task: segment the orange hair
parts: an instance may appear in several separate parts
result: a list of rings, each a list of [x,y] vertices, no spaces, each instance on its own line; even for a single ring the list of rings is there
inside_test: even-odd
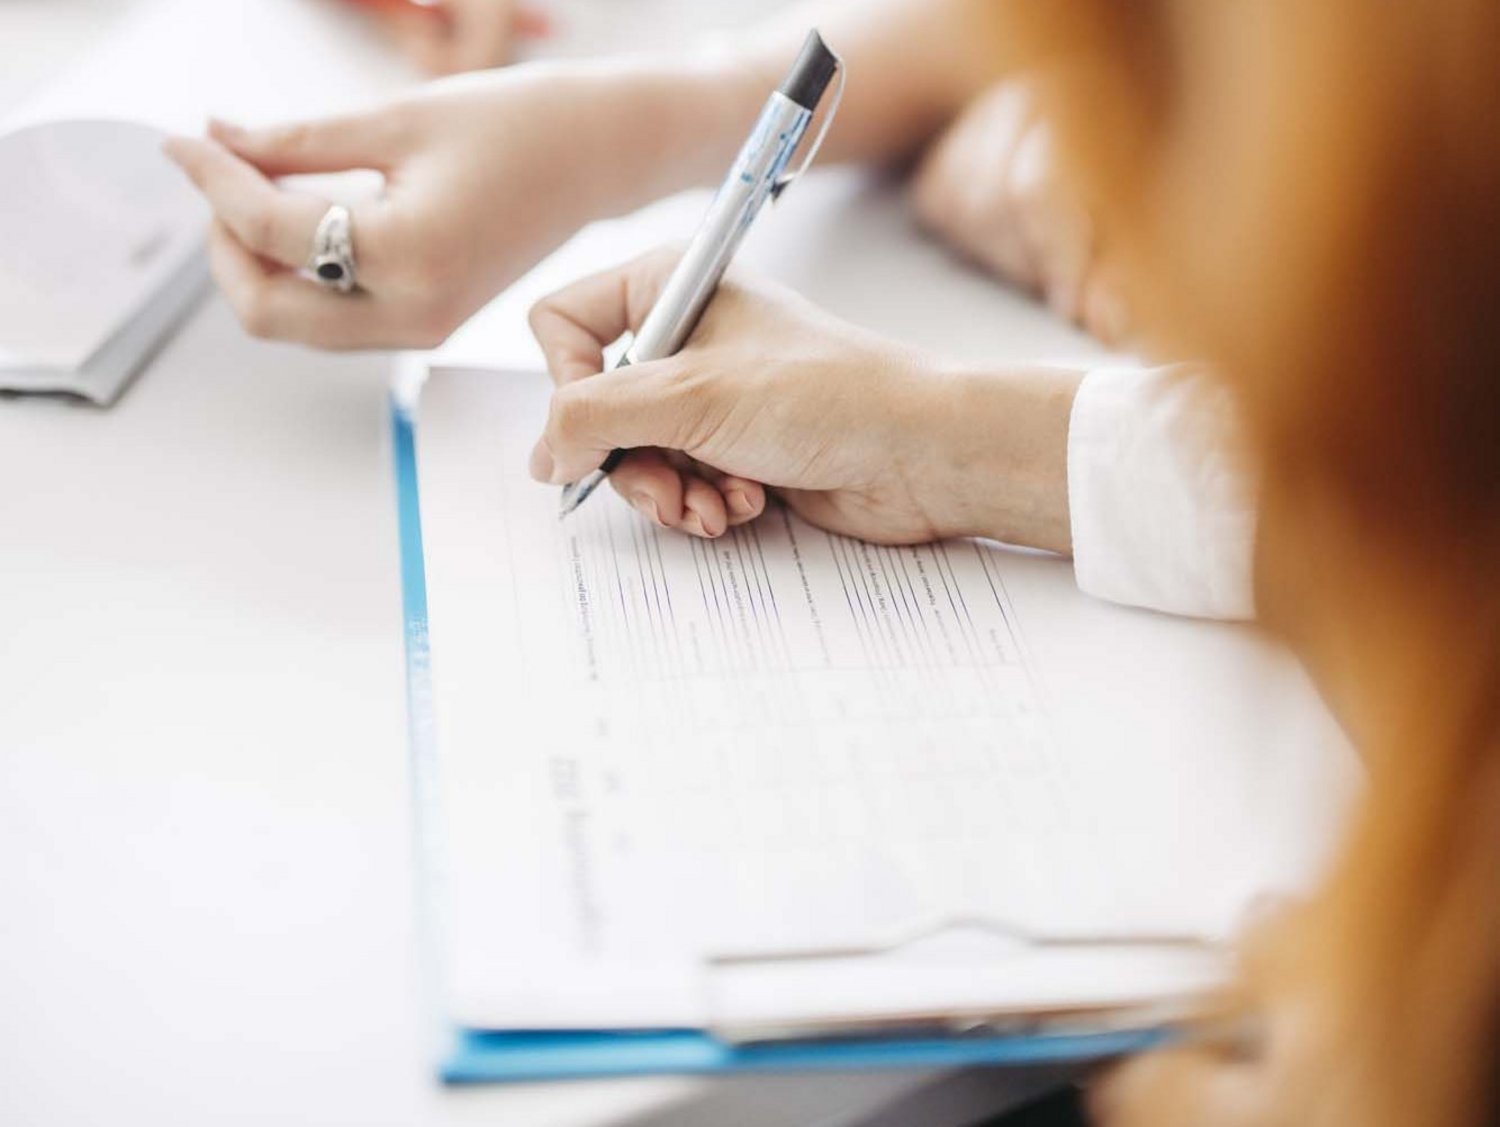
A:
[[[1371,766],[1369,797],[1321,894],[1283,931],[1251,989],[1268,1013],[1295,1013],[1292,1062],[1268,1070],[1278,1090],[1255,1121],[1373,1127],[1500,1124],[1500,288],[1500,5],[1493,0],[1439,0],[1389,4],[1335,0],[1055,0],[1023,6],[1022,42],[1069,56],[1077,81],[1064,84],[1054,106],[1070,159],[1093,200],[1138,312],[1161,349],[1204,359],[1237,396],[1265,484],[1258,578],[1267,625],[1292,643],[1311,665]]]

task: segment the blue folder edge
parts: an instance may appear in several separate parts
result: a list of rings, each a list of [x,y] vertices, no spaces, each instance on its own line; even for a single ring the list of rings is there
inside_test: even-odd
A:
[[[981,1064],[1014,1065],[1095,1060],[1147,1050],[1171,1036],[1165,1028],[1076,1034],[996,1035],[913,1038],[881,1037],[733,1044],[694,1029],[570,1031],[483,1030],[460,1027],[440,1019],[437,1070],[445,1083],[511,1082],[657,1074],[700,1074],[821,1069],[946,1068]],[[414,798],[424,953],[434,984],[440,971],[438,836],[428,828],[437,824],[437,754],[432,697],[426,584],[416,459],[415,397],[395,390],[390,400],[397,497],[412,785]]]

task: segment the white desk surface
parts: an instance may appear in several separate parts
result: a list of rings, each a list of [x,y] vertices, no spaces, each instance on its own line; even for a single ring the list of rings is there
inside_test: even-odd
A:
[[[712,1083],[676,1079],[444,1091],[430,1077],[430,1022],[416,950],[396,541],[385,403],[388,357],[322,355],[245,339],[219,298],[211,296],[117,406],[106,412],[54,400],[0,400],[0,1061],[0,1122],[23,1124],[377,1124],[828,1123],[912,1089],[921,1077],[773,1078]],[[406,75],[352,24],[300,0],[193,0],[171,22],[120,22],[127,34],[45,103],[66,112],[103,97],[116,113],[193,121],[209,108],[261,118],[387,89]],[[968,347],[980,352],[1006,339],[1010,305],[999,291],[968,283],[936,327],[870,266],[829,252],[874,226],[901,244],[905,220],[893,196],[833,177],[783,209],[781,242],[751,248],[842,313],[936,342],[960,322],[977,326]],[[454,354],[515,364],[534,357],[519,313],[536,289],[691,221],[692,205],[661,208],[647,224],[613,224],[571,249],[454,344]],[[0,60],[7,66],[34,42],[97,37],[87,12],[112,20],[122,1],[59,0],[0,8]],[[303,41],[313,34],[348,38],[335,81],[302,101],[282,83],[255,85],[256,45]],[[228,45],[203,36],[192,19],[243,21]],[[1088,351],[1061,328],[1038,347]]]

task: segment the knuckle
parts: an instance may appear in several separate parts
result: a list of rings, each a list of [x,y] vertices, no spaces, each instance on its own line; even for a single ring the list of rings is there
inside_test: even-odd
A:
[[[270,147],[285,153],[292,154],[304,151],[311,145],[312,133],[310,125],[305,122],[296,122],[279,127],[269,136]]]
[[[552,308],[552,300],[550,296],[539,300],[530,307],[527,314],[528,327],[534,336],[540,338],[545,332]]]

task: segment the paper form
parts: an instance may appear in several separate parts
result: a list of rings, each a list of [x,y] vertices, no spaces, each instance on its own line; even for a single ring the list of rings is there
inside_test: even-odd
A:
[[[1119,953],[1071,950],[1049,963],[1024,938],[1211,940],[1231,930],[1253,877],[1236,869],[1255,835],[1244,808],[1217,828],[1220,886],[1195,888],[1191,863],[1171,880],[1141,860],[1141,827],[1171,817],[1157,763],[1124,764],[1076,754],[1055,730],[1006,583],[1007,551],[970,541],[889,549],[823,533],[780,509],[713,542],[658,529],[606,492],[560,523],[555,492],[526,477],[526,455],[544,416],[548,382],[537,376],[439,372],[424,394],[418,440],[453,936],[460,992],[483,1013],[517,1024],[699,1024],[722,1015],[782,1018],[820,988],[836,991],[813,1008],[847,1008],[852,998],[906,1012],[920,1001],[971,1002],[978,982],[994,1006],[1038,999],[1068,1005],[1203,980],[1212,959],[1148,950],[1123,977]],[[871,1001],[868,970],[851,972],[847,955],[954,925],[898,955],[909,974],[885,977],[888,999]],[[725,956],[778,956],[829,952],[829,965],[790,962],[784,974],[737,971],[706,986],[705,964]]]

